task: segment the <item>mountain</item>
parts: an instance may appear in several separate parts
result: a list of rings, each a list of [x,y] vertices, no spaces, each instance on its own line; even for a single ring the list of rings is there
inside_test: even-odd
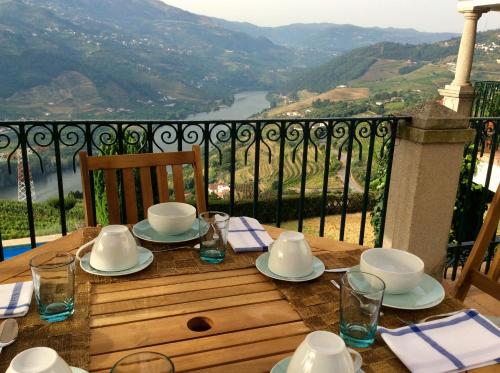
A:
[[[369,27],[362,27],[346,24],[317,23],[313,24],[293,24],[276,27],[260,27],[249,23],[228,21],[216,19],[215,22],[222,27],[230,30],[242,32],[255,37],[265,37],[276,44],[294,48],[314,50],[332,54],[349,51],[361,47],[381,42],[392,42],[404,44],[413,44],[432,43],[450,39],[459,35],[454,33],[438,33],[420,32],[413,29]]]
[[[401,38],[406,32],[323,24],[313,25],[293,25],[270,30],[247,24],[240,24],[198,15],[170,6],[159,0],[0,0],[0,67],[2,74],[0,89],[0,119],[137,118],[182,118],[190,113],[204,111],[232,102],[234,93],[243,90],[273,90],[280,86],[294,73],[329,60],[334,53],[382,38]],[[442,37],[422,34],[409,30],[405,40],[417,41],[418,37]],[[355,69],[361,70],[366,67],[366,61]],[[358,74],[355,70],[349,73],[353,76]]]
[[[291,49],[276,45],[264,38],[256,38],[212,24],[208,18],[189,13],[154,0],[0,0],[0,68],[2,72],[2,83],[0,87],[0,118],[36,117],[89,117],[117,115],[132,117],[181,117],[193,111],[201,111],[232,100],[232,92],[248,89],[267,89],[281,78],[278,69],[285,69],[298,58]]]

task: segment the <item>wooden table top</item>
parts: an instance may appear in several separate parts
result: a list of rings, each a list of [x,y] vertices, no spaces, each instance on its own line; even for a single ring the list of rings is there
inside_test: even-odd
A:
[[[268,372],[276,362],[291,354],[310,330],[272,282],[253,268],[239,269],[162,277],[116,283],[98,284],[94,285],[90,309],[90,372],[107,373],[115,361],[128,354],[139,351],[156,351],[171,357],[178,372]],[[80,230],[67,236],[30,251],[0,264],[0,284],[32,279],[28,269],[28,259],[40,252],[59,251],[76,247],[83,237]],[[327,238],[307,237],[312,249],[316,254],[328,251],[347,251],[361,248],[360,246],[336,241]],[[282,231],[274,227],[265,227],[274,239]],[[497,371],[494,366],[473,370],[484,373]]]

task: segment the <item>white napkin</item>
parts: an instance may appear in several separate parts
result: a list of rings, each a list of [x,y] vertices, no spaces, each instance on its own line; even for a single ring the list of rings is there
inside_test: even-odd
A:
[[[0,285],[0,318],[23,317],[28,312],[32,297],[33,289],[33,284],[31,280],[26,282],[22,282]]]
[[[415,325],[411,325],[396,329],[388,329],[380,327],[378,330],[386,343],[407,367],[412,372],[423,373],[459,372],[483,366],[500,363],[500,329],[476,311],[471,309],[446,318]]]
[[[231,217],[229,224],[228,240],[230,244],[235,252],[264,251],[268,251],[268,247],[273,241],[272,239],[259,222],[255,219],[248,217]]]

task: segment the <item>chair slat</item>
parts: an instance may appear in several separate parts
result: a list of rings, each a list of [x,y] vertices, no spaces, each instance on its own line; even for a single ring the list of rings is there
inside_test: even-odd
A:
[[[168,175],[166,169],[166,167],[162,165],[163,166],[157,166],[156,169],[157,181],[159,197],[159,200],[161,203],[170,201],[169,200],[168,179]]]
[[[120,216],[119,203],[117,183],[116,170],[114,169],[104,170],[105,185],[107,201],[108,208],[109,224],[120,224]]]
[[[138,217],[136,191],[134,172],[132,168],[124,168],[123,171],[123,176],[124,194],[126,206],[125,205],[127,224],[134,224],[138,222]]]
[[[471,285],[478,285],[484,291],[495,297],[499,301],[500,297],[499,285],[495,283],[498,279],[492,279],[498,272],[498,250],[495,256],[491,270],[491,277],[482,275],[478,271],[484,259],[486,251],[491,243],[492,238],[496,234],[500,217],[500,185],[499,185],[487,213],[482,226],[471,251],[453,291],[453,296],[462,301],[464,300],[469,290]]]
[[[175,200],[178,202],[185,202],[184,189],[183,171],[181,165],[174,165],[173,167],[172,165],[173,175],[173,179],[175,196]]]
[[[147,211],[150,206],[153,205],[153,194],[151,176],[151,172],[149,167],[143,167],[139,169],[140,171],[140,176],[141,186],[143,205],[144,216],[147,217]]]
[[[88,156],[85,151],[80,151],[80,164],[83,188],[85,211],[85,221],[88,226],[92,226],[96,224],[90,184],[90,172],[101,169],[104,173],[104,179],[110,217],[110,223],[120,223],[121,219],[120,208],[120,196],[118,192],[117,171],[123,171],[122,175],[126,216],[124,218],[129,224],[138,220],[137,201],[135,190],[135,176],[133,169],[139,169],[144,215],[147,216],[147,209],[154,203],[153,190],[153,182],[151,178],[151,168],[154,167],[157,172],[157,184],[160,203],[169,200],[168,186],[169,182],[166,167],[171,166],[173,170],[173,185],[175,193],[176,201],[185,202],[184,192],[183,165],[189,165],[193,166],[196,197],[196,201],[198,212],[206,211],[205,190],[203,186],[200,145],[193,145],[192,151],[160,153],[151,153],[127,155],[95,156]]]

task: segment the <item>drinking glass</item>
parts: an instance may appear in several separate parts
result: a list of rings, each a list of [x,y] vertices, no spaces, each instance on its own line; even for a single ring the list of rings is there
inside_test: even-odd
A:
[[[74,290],[75,260],[74,256],[65,252],[50,252],[37,255],[30,260],[30,264],[32,275],[36,301],[39,314],[42,320],[50,322],[55,322],[62,321],[70,317],[74,312]]]
[[[385,287],[384,281],[375,275],[359,271],[351,271],[345,273],[342,278],[340,284],[340,334],[348,346],[357,347],[367,347],[373,344],[375,338],[380,310],[382,304]]]
[[[174,373],[175,371],[174,365],[168,357],[162,354],[154,352],[139,352],[127,356],[119,360],[112,368],[110,373]]]
[[[216,264],[222,262],[225,257],[230,216],[226,213],[215,211],[207,211],[199,215],[200,256],[201,260],[209,263]]]

